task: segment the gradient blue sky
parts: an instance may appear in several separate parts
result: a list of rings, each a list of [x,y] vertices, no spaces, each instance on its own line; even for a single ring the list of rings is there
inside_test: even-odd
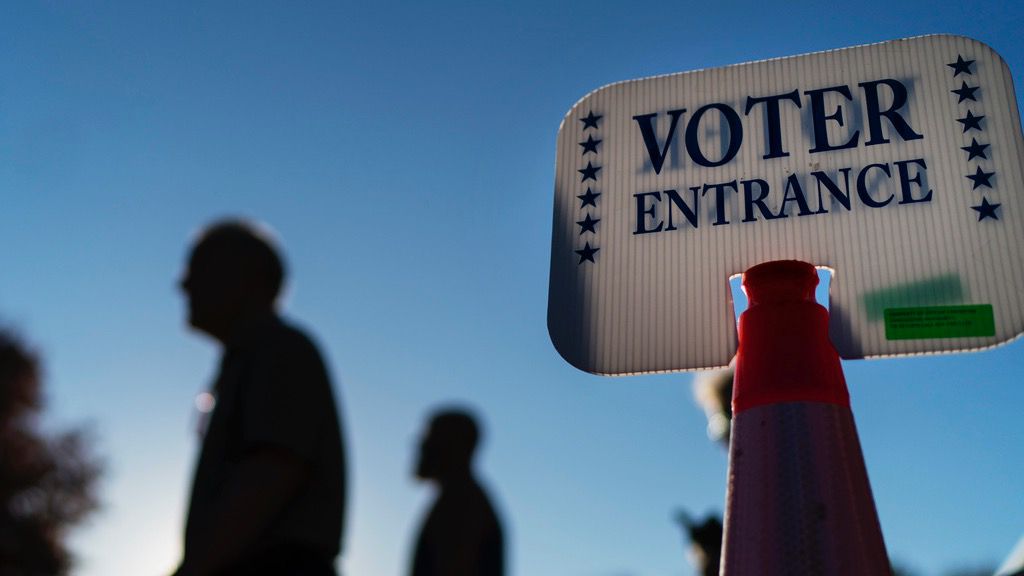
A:
[[[184,328],[182,300],[174,287],[191,237],[205,222],[222,215],[246,215],[270,223],[285,247],[292,273],[287,312],[317,334],[339,387],[353,468],[345,570],[350,575],[404,574],[417,522],[431,494],[409,476],[420,426],[431,407],[451,400],[476,407],[486,419],[487,435],[480,467],[507,519],[512,573],[533,576],[691,575],[670,511],[682,504],[699,514],[723,508],[726,456],[706,438],[704,414],[693,404],[689,374],[609,379],[576,372],[556,354],[546,333],[546,310],[555,136],[563,115],[584,94],[609,82],[932,33],[960,33],[988,43],[1024,79],[1024,6],[1018,2],[755,2],[279,3],[4,2],[0,17],[0,320],[27,335],[46,357],[51,426],[91,421],[109,469],[102,487],[105,510],[74,536],[84,576],[165,574],[175,563],[195,448],[193,399],[215,371],[217,349]],[[1024,532],[1023,345],[1020,341],[992,351],[956,356],[851,362],[844,365],[890,556],[926,575],[963,565],[997,564]]]

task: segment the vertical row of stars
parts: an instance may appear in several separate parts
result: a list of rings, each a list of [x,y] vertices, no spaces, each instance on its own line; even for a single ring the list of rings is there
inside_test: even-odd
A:
[[[583,219],[575,223],[580,227],[579,235],[585,243],[582,248],[574,251],[579,257],[578,266],[588,261],[594,263],[596,253],[601,249],[591,245],[590,238],[582,238],[587,234],[593,236],[596,243],[596,227],[601,218],[595,218],[588,206],[592,207],[595,212],[598,206],[598,198],[601,192],[594,192],[593,188],[597,186],[598,174],[601,169],[600,165],[595,166],[593,162],[598,160],[598,148],[602,140],[594,137],[598,134],[601,115],[597,115],[591,110],[586,117],[579,119],[583,124],[582,133],[587,136],[586,140],[578,143],[582,148],[581,157],[587,160],[587,166],[577,171],[581,174],[581,188],[586,185],[586,192],[576,197],[581,201],[580,212],[584,214]],[[593,153],[593,158],[587,155]],[[588,132],[591,128],[595,132]]]
[[[982,138],[984,130],[982,126],[983,115],[975,115],[972,110],[968,109],[965,117],[956,119],[962,126],[962,133],[966,134],[976,130]],[[980,86],[970,86],[967,81],[974,78],[962,79],[960,88],[949,91],[958,97],[958,105],[967,102],[978,102],[977,96]],[[993,187],[990,180],[996,172],[985,172],[981,166],[977,165],[974,174],[966,174],[966,178],[972,181],[972,191],[983,187],[991,190]],[[981,204],[970,207],[978,213],[978,222],[988,218],[998,220],[997,210],[1002,204],[989,202],[988,198],[983,195]],[[988,160],[986,149],[991,146],[986,143],[979,143],[972,133],[971,145],[960,148],[968,154],[967,162],[977,159]],[[975,60],[964,60],[963,56],[958,54],[957,61],[946,65],[953,70],[954,80],[963,73],[967,77],[973,77],[972,66]]]

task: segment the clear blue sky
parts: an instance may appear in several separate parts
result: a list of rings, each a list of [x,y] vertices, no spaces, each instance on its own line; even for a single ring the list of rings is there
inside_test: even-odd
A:
[[[351,512],[343,568],[352,575],[396,576],[405,572],[416,526],[431,494],[409,478],[417,436],[428,410],[444,401],[473,405],[486,417],[487,435],[480,467],[507,517],[513,574],[533,576],[679,576],[691,574],[670,512],[680,504],[698,513],[722,509],[727,457],[706,439],[704,414],[692,403],[691,374],[610,379],[579,373],[558,357],[546,333],[546,307],[556,131],[565,112],[584,94],[609,82],[932,33],[960,33],[986,42],[1004,57],[1024,91],[1024,5],[1016,2],[688,3],[526,1],[514,3],[269,3],[9,2],[0,7],[0,316],[31,339],[45,355],[52,426],[91,421],[109,469],[102,487],[105,510],[74,535],[83,576],[160,575],[175,564],[195,448],[192,401],[214,372],[218,350],[184,328],[182,299],[174,288],[190,237],[201,225],[220,215],[245,215],[267,222],[278,232],[293,271],[287,313],[312,329],[328,356],[341,395],[352,463]],[[928,575],[961,565],[998,564],[1024,532],[1023,343],[960,356],[850,362],[844,365],[890,556]]]

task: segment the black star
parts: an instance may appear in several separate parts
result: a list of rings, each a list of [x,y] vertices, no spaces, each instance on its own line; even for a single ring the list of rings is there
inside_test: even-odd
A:
[[[592,218],[589,212],[582,221],[577,221],[576,223],[581,226],[580,236],[587,232],[596,233],[596,224],[601,220]]]
[[[589,205],[597,207],[596,201],[597,197],[601,195],[601,193],[594,193],[589,186],[586,193],[582,195],[576,196],[582,201],[581,205],[581,209]]]
[[[966,100],[976,101],[975,92],[981,87],[970,87],[963,81],[961,88],[955,90],[951,90],[951,93],[957,94],[959,98],[957,103],[961,103]]]
[[[586,142],[580,142],[579,145],[583,147],[582,156],[589,152],[597,153],[597,147],[603,140],[593,138],[591,134]]]
[[[588,241],[584,248],[579,250],[574,251],[580,256],[579,260],[578,265],[583,263],[585,261],[595,262],[594,257],[595,253],[601,249],[599,248],[592,248]]]
[[[976,139],[972,138],[972,142],[970,146],[965,147],[961,147],[961,149],[969,153],[968,161],[977,157],[987,159],[987,156],[985,152],[985,148],[989,147],[989,144],[981,144],[976,141]]]
[[[594,114],[593,111],[590,111],[587,117],[580,119],[580,121],[584,123],[583,131],[591,127],[597,129],[598,127],[598,122],[603,116]]]
[[[597,172],[602,168],[599,166],[593,166],[591,162],[588,161],[588,164],[586,168],[577,170],[582,174],[581,182],[587,181],[588,179],[596,181],[597,179]]]
[[[970,65],[974,63],[974,60],[964,60],[961,55],[958,55],[957,62],[946,65],[954,69],[954,78],[961,73],[965,73],[969,75],[974,75],[970,70]]]
[[[984,115],[974,116],[972,111],[968,110],[966,117],[962,119],[957,119],[957,121],[963,124],[963,134],[972,129],[983,130],[980,125],[980,121],[985,117]]]
[[[966,175],[966,178],[971,179],[974,183],[972,190],[984,186],[991,188],[993,188],[989,180],[995,173],[995,172],[988,173],[983,171],[979,165],[974,175]]]
[[[993,204],[988,202],[987,198],[983,198],[982,203],[978,206],[971,207],[971,208],[979,213],[978,218],[979,222],[986,218],[991,218],[997,220],[999,219],[996,213],[996,209],[1002,205],[998,203]]]

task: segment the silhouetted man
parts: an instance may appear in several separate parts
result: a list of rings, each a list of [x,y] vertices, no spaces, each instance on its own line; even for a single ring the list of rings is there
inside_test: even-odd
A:
[[[284,278],[283,262],[269,240],[246,222],[224,221],[207,228],[192,251],[181,286],[188,298],[190,325],[216,339],[224,347],[220,370],[212,389],[215,403],[203,436],[201,453],[195,471],[185,532],[184,557],[176,576],[333,576],[333,563],[340,549],[345,501],[345,465],[339,421],[330,382],[318,350],[304,334],[283,322],[277,315],[277,300]]]
[[[436,483],[440,491],[423,525],[416,545],[411,572],[411,576],[502,576],[504,572],[504,556],[502,528],[487,495],[475,479],[472,470],[472,457],[479,438],[478,427],[470,414],[456,409],[437,412],[432,418],[422,443],[416,473],[418,478]]]

